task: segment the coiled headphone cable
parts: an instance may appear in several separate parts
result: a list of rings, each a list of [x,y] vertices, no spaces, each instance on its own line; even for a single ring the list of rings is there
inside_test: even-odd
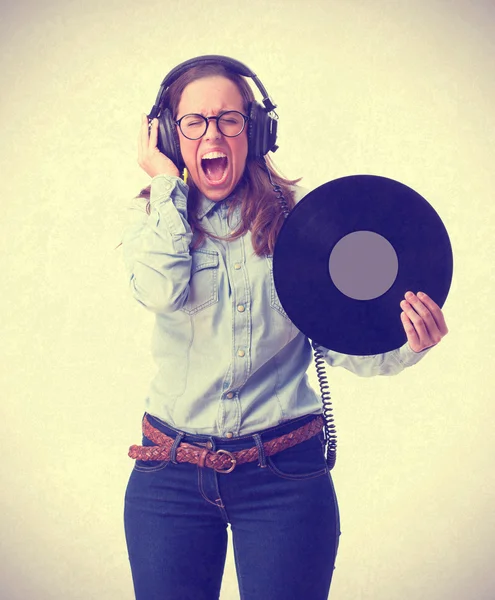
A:
[[[337,438],[332,402],[323,353],[320,345],[313,341],[311,343],[313,348],[315,365],[323,406],[324,428],[326,462],[329,470],[332,470],[336,462]],[[285,218],[289,216],[290,211],[281,186],[277,184],[273,181],[271,173],[265,160],[263,158],[263,163],[267,173],[268,177]]]

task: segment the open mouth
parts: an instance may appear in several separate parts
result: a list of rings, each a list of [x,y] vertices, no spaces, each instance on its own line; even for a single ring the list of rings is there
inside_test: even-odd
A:
[[[206,178],[210,183],[215,184],[223,183],[227,176],[228,160],[227,156],[221,152],[209,152],[202,157],[201,162],[202,169]]]

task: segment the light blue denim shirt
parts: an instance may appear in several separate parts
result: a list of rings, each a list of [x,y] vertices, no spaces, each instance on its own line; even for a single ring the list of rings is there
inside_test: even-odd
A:
[[[321,399],[309,384],[306,372],[313,356],[309,340],[289,320],[277,297],[272,276],[272,256],[255,256],[250,233],[229,242],[208,237],[203,245],[195,250],[190,250],[192,232],[187,220],[187,186],[178,178],[159,174],[151,182],[150,215],[145,210],[146,201],[140,199],[133,202],[133,218],[123,235],[124,260],[129,274],[131,291],[136,299],[156,316],[152,342],[152,353],[158,368],[145,402],[145,410],[178,429],[189,433],[234,437],[252,433],[303,415],[322,413]],[[392,375],[419,361],[425,353],[414,353],[407,344],[397,350],[379,355],[362,357],[350,356],[323,349],[327,364],[346,368],[361,376]],[[238,208],[229,224],[226,216],[229,200],[214,202],[202,197],[197,214],[205,230],[223,237],[234,230],[240,217]],[[302,191],[296,190],[296,199],[300,199]]]

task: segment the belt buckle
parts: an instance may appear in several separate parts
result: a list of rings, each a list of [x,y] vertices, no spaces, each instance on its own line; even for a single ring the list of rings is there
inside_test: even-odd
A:
[[[225,474],[233,471],[236,465],[237,461],[236,459],[231,452],[224,450],[221,449],[216,451],[216,454],[224,454],[228,455],[232,463],[232,464],[228,469],[224,470],[220,468],[213,467],[216,472]]]

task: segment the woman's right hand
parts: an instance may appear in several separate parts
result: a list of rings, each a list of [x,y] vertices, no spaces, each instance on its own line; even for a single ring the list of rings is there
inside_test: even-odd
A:
[[[138,139],[138,165],[151,177],[162,174],[173,176],[180,177],[179,171],[174,163],[157,148],[158,130],[158,121],[155,117],[151,124],[151,129],[149,126],[147,115],[143,113],[142,118],[141,127]]]

